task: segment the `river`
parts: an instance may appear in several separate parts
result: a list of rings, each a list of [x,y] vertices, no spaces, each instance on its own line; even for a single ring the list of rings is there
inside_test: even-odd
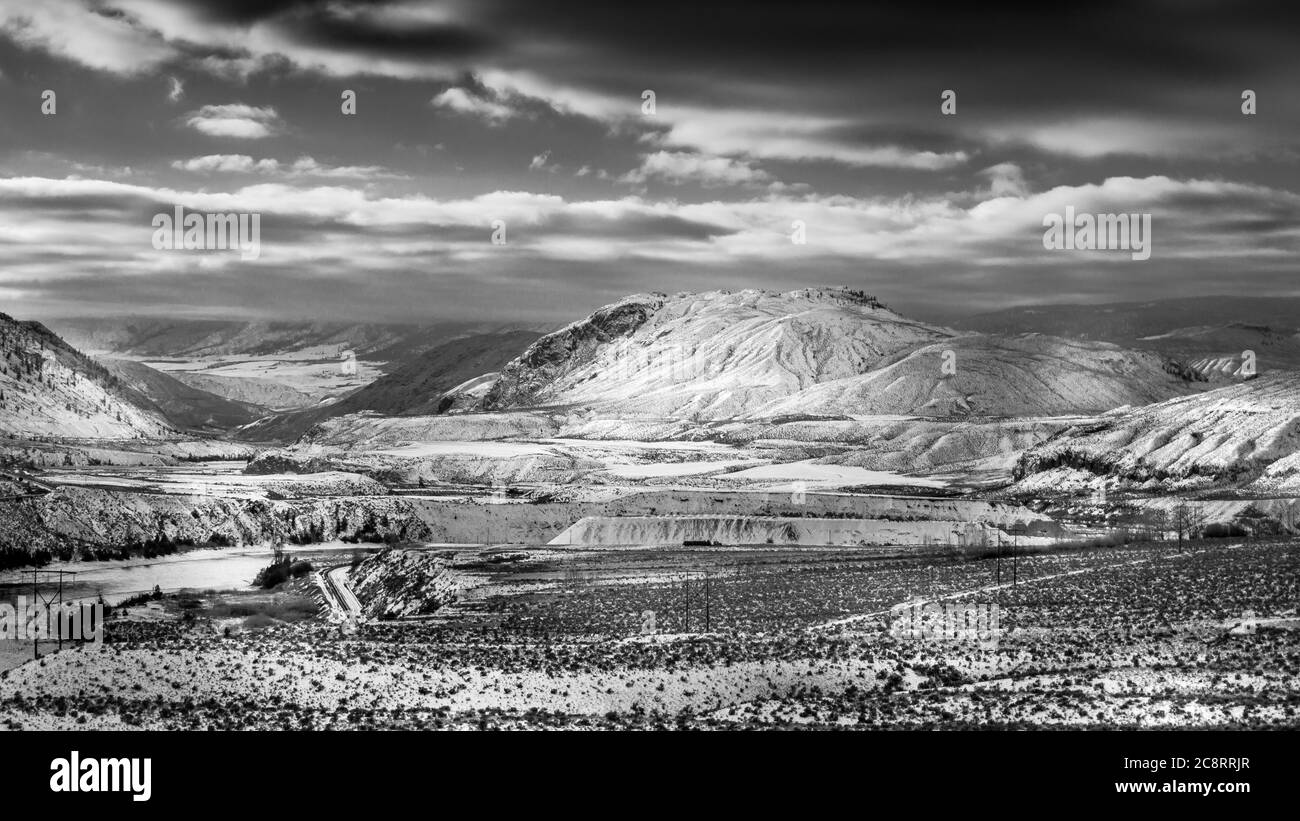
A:
[[[56,562],[38,569],[36,591],[47,598],[58,590],[57,570],[66,571],[63,584],[63,600],[93,600],[100,596],[109,604],[115,604],[136,594],[149,592],[157,585],[164,593],[184,589],[207,590],[236,590],[250,588],[257,572],[273,561],[273,551],[262,546],[194,550],[169,556],[98,562]],[[0,571],[0,602],[12,603],[20,595],[31,597],[33,590],[31,569]],[[290,554],[349,553],[359,548],[355,545],[337,543],[285,549]]]

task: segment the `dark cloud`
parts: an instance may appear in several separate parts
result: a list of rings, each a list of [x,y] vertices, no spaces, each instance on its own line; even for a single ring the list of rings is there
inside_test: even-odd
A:
[[[315,12],[320,13],[337,4],[329,0],[181,0],[180,4],[197,11],[201,19],[206,21],[248,24],[277,18],[290,12]],[[354,7],[381,7],[388,4],[382,0],[362,0],[348,4]]]
[[[459,25],[405,25],[398,27],[378,25],[362,20],[342,18],[327,12],[292,17],[287,23],[291,39],[306,44],[384,56],[419,57],[443,61],[473,57],[488,52],[496,41],[485,31]]]

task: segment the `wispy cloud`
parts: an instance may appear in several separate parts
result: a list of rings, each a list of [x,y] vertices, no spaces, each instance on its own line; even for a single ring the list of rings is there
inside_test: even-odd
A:
[[[497,124],[520,114],[514,108],[501,102],[489,99],[459,87],[451,87],[433,97],[430,102],[434,107],[480,118],[490,123]]]
[[[726,186],[749,186],[768,183],[772,179],[767,173],[746,162],[724,157],[710,156],[688,152],[658,151],[645,156],[640,166],[621,177],[619,181],[641,184],[653,178],[674,184],[692,183],[707,187]]]
[[[255,159],[249,155],[235,154],[215,154],[174,161],[170,164],[174,169],[200,173],[235,173],[258,174],[288,178],[307,177],[372,180],[383,179],[407,179],[406,175],[398,174],[381,166],[336,166],[320,163],[310,156],[300,157],[291,163],[283,163],[275,159]]]
[[[969,157],[965,151],[936,151],[885,144],[868,144],[842,136],[861,124],[849,117],[812,116],[804,112],[672,105],[658,106],[654,115],[642,115],[640,96],[619,97],[550,83],[531,73],[493,72],[484,73],[481,82],[501,100],[528,99],[545,104],[558,113],[587,117],[615,127],[644,131],[645,139],[668,149],[685,149],[709,155],[797,161],[831,161],[859,167],[883,167],[922,170],[944,170],[965,163]]]

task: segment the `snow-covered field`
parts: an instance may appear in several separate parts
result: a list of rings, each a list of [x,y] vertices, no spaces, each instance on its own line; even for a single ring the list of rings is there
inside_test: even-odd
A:
[[[1022,583],[990,593],[995,562],[881,557],[861,551],[820,551],[795,548],[697,553],[693,561],[668,566],[651,550],[632,558],[593,551],[548,552],[531,560],[514,552],[484,551],[474,572],[514,580],[460,609],[458,617],[366,626],[359,632],[312,620],[256,629],[225,617],[181,619],[175,605],[109,626],[107,649],[71,648],[0,676],[0,727],[29,729],[80,728],[571,727],[1133,727],[1294,728],[1300,679],[1288,661],[1300,648],[1294,625],[1295,545],[1269,545],[1201,546],[1175,553],[1149,547],[1021,557]],[[1000,608],[999,624],[985,640],[906,634],[887,614],[929,596]],[[1261,618],[1258,629],[1238,630],[1219,614],[1246,608]],[[1202,597],[1178,595],[1185,581],[1208,576],[1217,581]],[[711,588],[693,567],[708,555]],[[470,556],[459,554],[448,567],[468,568]],[[555,563],[564,554],[582,559],[574,564]]]
[[[371,382],[382,374],[379,364],[353,358],[348,363],[341,359],[337,345],[276,354],[272,356],[229,355],[195,358],[138,358],[146,365],[169,374],[196,387],[230,398],[276,408],[302,407],[328,397],[335,397]],[[282,390],[285,388],[302,396],[298,398]],[[191,380],[190,374],[200,378]]]
[[[357,474],[334,471],[308,474],[242,474],[243,463],[215,463],[208,469],[200,470],[190,466],[178,467],[105,469],[78,471],[56,470],[47,475],[50,484],[80,486],[234,499],[268,498],[272,493],[281,496],[367,496],[388,494],[387,487],[372,479]]]
[[[805,483],[801,485],[774,485],[766,489],[780,492],[793,491],[803,488],[825,489],[852,486],[909,486],[935,488],[945,487],[943,482],[917,477],[910,477],[883,471],[868,470],[860,467],[817,463],[809,461],[798,461],[751,468],[725,474],[721,478],[741,482],[770,482],[793,481]]]

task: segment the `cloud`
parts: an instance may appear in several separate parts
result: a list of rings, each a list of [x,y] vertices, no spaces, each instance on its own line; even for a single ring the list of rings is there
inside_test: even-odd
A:
[[[640,166],[621,177],[620,182],[643,183],[652,178],[675,184],[694,183],[705,187],[728,186],[744,186],[769,183],[772,179],[767,173],[744,162],[725,157],[709,156],[686,152],[657,151],[644,157]]]
[[[1085,159],[1096,159],[1113,156],[1171,157],[1222,156],[1245,153],[1259,137],[1250,131],[1251,121],[1239,116],[1229,100],[1226,117],[1214,122],[1179,122],[1177,118],[1154,119],[1137,116],[1068,116],[1049,122],[1013,122],[987,129],[984,136],[994,144],[1028,146],[1045,152]]]
[[[170,63],[198,66],[218,76],[240,77],[281,64],[330,76],[386,76],[413,79],[449,79],[457,73],[456,61],[485,51],[493,41],[489,28],[463,25],[441,8],[401,2],[357,6],[321,2],[235,4],[235,13],[220,3],[193,2],[184,4],[163,0],[113,0],[112,5],[86,0],[43,0],[38,4],[21,0],[0,0],[0,31],[23,48],[36,48],[86,67],[122,75],[138,75]]]
[[[309,156],[302,156],[286,169],[282,169],[286,176],[292,177],[303,176],[343,179],[351,178],[368,180],[383,179],[410,179],[405,175],[396,173],[381,166],[333,166],[319,163]]]
[[[553,171],[558,170],[558,165],[553,165],[547,164],[552,152],[548,149],[533,157],[529,165],[529,170],[544,170]]]
[[[861,124],[849,117],[815,116],[805,112],[658,104],[655,115],[642,115],[640,95],[621,97],[551,83],[529,72],[487,71],[479,80],[500,99],[528,99],[544,104],[557,113],[581,116],[615,127],[643,131],[646,139],[666,149],[687,150],[704,154],[793,161],[830,161],[858,167],[882,167],[932,171],[949,169],[967,162],[968,156],[964,151],[939,152],[887,144],[873,145],[844,137]]]
[[[307,177],[374,180],[379,179],[408,179],[405,175],[395,173],[381,166],[333,166],[320,163],[310,156],[303,156],[291,163],[283,163],[274,159],[255,159],[249,155],[235,154],[215,154],[174,161],[170,164],[175,169],[199,173],[251,173],[288,178]]]
[[[989,180],[990,188],[989,193],[994,197],[1008,196],[1023,197],[1028,193],[1029,189],[1022,168],[1013,162],[1003,162],[981,170],[978,175]]]
[[[892,145],[873,145],[841,136],[858,125],[850,118],[810,116],[804,113],[698,108],[685,106],[668,115],[668,129],[661,139],[664,145],[688,147],[705,153],[791,161],[831,161],[858,167],[881,167],[931,171],[948,169],[967,162],[968,156],[964,151],[938,152]]]
[[[273,107],[257,107],[241,104],[229,104],[227,105],[207,105],[187,116],[186,123],[191,127],[209,136],[245,139],[259,139],[269,137],[277,133],[280,127],[278,115]]]
[[[76,0],[50,0],[38,3],[29,3],[18,0],[0,0],[0,31],[20,47],[41,49],[51,54],[91,68],[121,74],[139,74],[176,57],[179,51],[163,41],[134,15],[106,13]]]
[[[498,124],[519,114],[506,104],[477,95],[458,87],[452,87],[433,97],[430,102],[436,108],[441,108],[459,113],[478,117],[490,123]]]
[[[1019,287],[1031,273],[1049,294],[1048,284],[1094,271],[1094,280],[1140,272],[1144,288],[1185,292],[1189,278],[1226,267],[1262,281],[1289,272],[1300,242],[1300,196],[1267,186],[1159,176],[1113,177],[1094,184],[1055,187],[1038,193],[979,197],[969,206],[946,196],[863,197],[773,193],[740,201],[656,202],[636,196],[583,200],[512,190],[441,199],[415,194],[396,196],[340,184],[264,182],[227,191],[186,190],[112,181],[31,177],[0,179],[0,252],[6,260],[0,287],[79,298],[62,284],[89,273],[122,286],[191,271],[195,277],[219,269],[260,271],[238,275],[249,290],[228,291],[228,299],[271,299],[278,281],[286,295],[299,280],[327,275],[339,283],[337,312],[346,312],[345,297],[386,278],[420,270],[436,284],[458,279],[461,293],[482,291],[502,277],[516,283],[547,269],[546,288],[582,305],[594,295],[592,275],[605,272],[599,289],[693,287],[736,280],[750,286],[785,287],[814,273],[827,282],[868,268],[876,292],[916,292],[921,281],[943,282],[957,270],[981,285],[985,300]],[[150,242],[152,214],[171,213],[177,204],[198,212],[262,214],[262,256],[254,263],[223,256],[153,251]],[[1042,218],[1071,206],[1081,213],[1152,213],[1152,260],[1135,264],[1121,253],[1048,251],[1042,247]],[[196,168],[285,170],[243,154],[191,160]],[[526,309],[517,289],[502,291],[501,311]],[[508,245],[491,244],[492,222],[499,219],[508,225]],[[794,219],[806,223],[807,245],[792,244],[789,231]],[[618,265],[610,266],[611,248],[617,248]],[[396,312],[420,310],[393,303]],[[943,303],[947,290],[930,297]],[[680,280],[689,271],[695,284]]]
[[[257,160],[247,155],[237,155],[223,154],[221,155],[209,155],[171,162],[172,167],[181,170],[196,172],[248,173],[256,171],[273,172],[279,170],[279,162],[269,159]]]
[[[174,76],[170,76],[167,78],[169,85],[169,89],[167,97],[169,102],[175,103],[184,97],[184,85],[182,80]]]

